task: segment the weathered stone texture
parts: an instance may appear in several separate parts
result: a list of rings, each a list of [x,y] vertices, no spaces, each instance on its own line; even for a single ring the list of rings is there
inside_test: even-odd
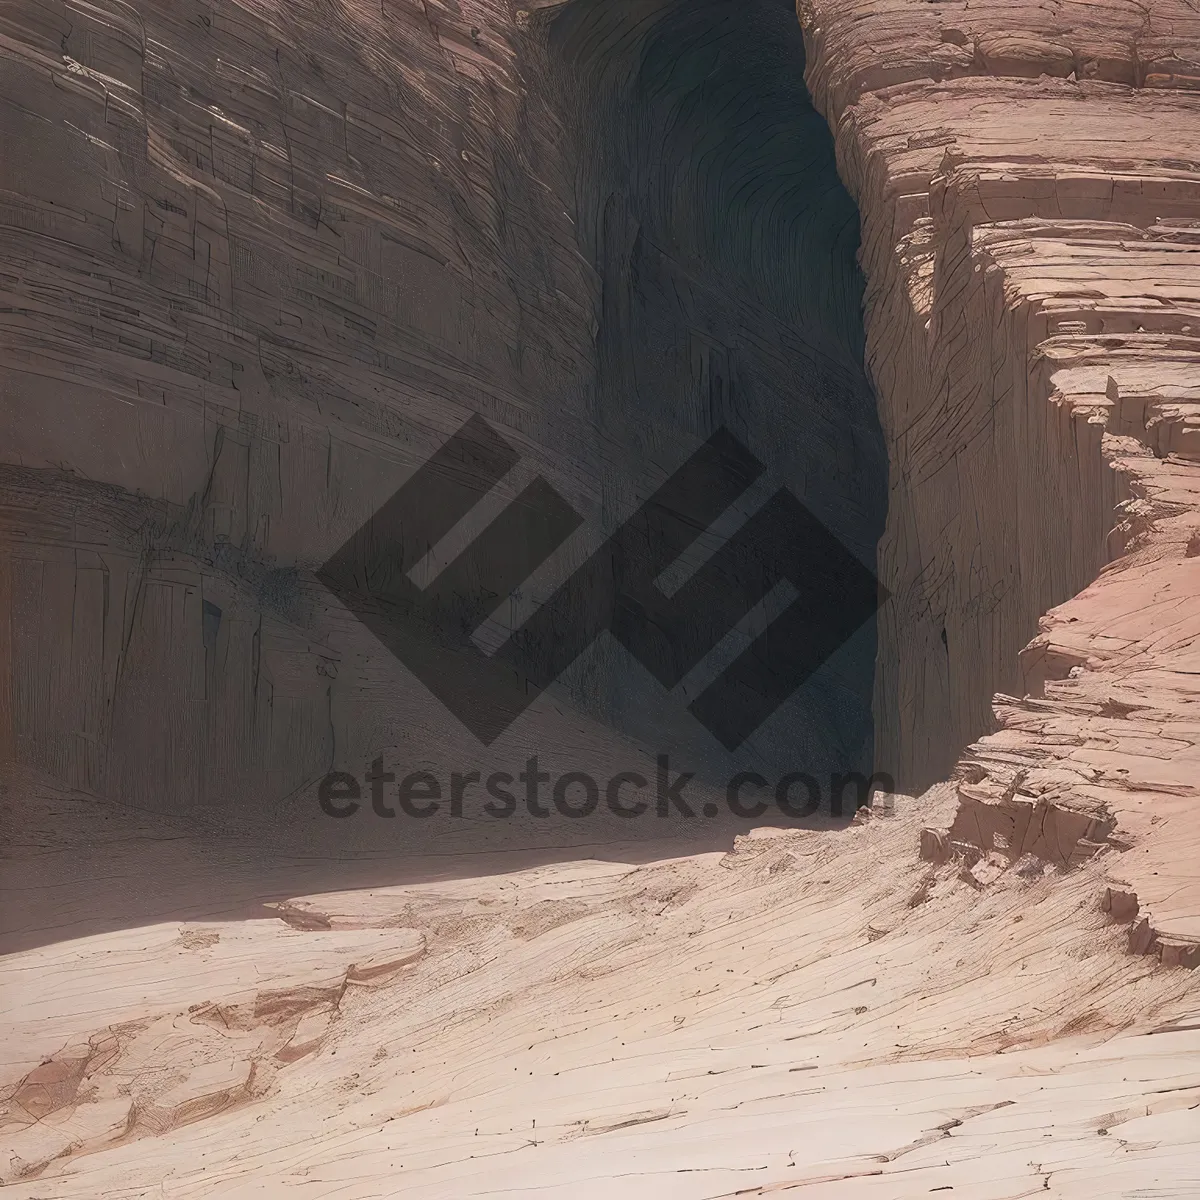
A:
[[[405,749],[462,761],[463,744],[437,730],[436,706],[313,582],[312,571],[473,412],[489,419],[583,516],[593,544],[718,424],[731,422],[868,563],[882,522],[884,451],[862,366],[855,212],[835,175],[832,145],[796,74],[801,35],[786,11],[724,10],[715,26],[723,57],[709,62],[713,18],[663,2],[628,37],[629,13],[589,3],[556,23],[495,1],[28,0],[0,11],[0,65],[5,143],[0,189],[3,386],[0,425],[5,634],[11,633],[12,712],[0,711],[18,759],[68,786],[170,811],[291,794],[336,763],[360,766],[411,730]],[[869,757],[872,635],[870,630],[778,726],[808,762],[826,753],[842,768]],[[603,648],[565,686],[593,715],[653,741],[667,709]],[[762,90],[749,95],[751,135],[737,63],[754,55]],[[765,21],[788,41],[767,63],[755,30]],[[590,549],[584,537],[563,550],[568,568]],[[660,86],[655,61],[688,66]],[[768,148],[783,143],[794,153],[776,172]]]
[[[1096,852],[1115,826],[1111,872],[1129,878],[1158,932],[1200,938],[1200,893],[1195,886],[1196,806],[1200,798],[1200,560],[1200,178],[1200,15],[1180,2],[1000,6],[873,2],[801,4],[815,101],[836,130],[842,174],[863,211],[868,356],[891,454],[890,524],[879,554],[883,580],[898,599],[884,615],[876,692],[877,755],[903,778],[923,784],[951,770],[962,746],[974,742],[957,769],[962,800],[950,839],[1019,856],[1029,850],[1065,866]]]

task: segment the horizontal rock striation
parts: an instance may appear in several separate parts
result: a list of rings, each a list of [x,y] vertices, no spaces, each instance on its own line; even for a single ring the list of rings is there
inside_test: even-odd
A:
[[[512,440],[528,480],[542,474],[585,520],[554,566],[560,579],[718,424],[740,421],[737,434],[869,563],[883,522],[885,451],[863,369],[856,212],[836,175],[831,137],[798,78],[801,34],[786,7],[758,4],[733,13],[660,2],[641,13],[578,3],[570,20],[489,0],[423,4],[397,0],[21,0],[0,12],[0,97],[6,149],[0,173],[0,344],[4,357],[0,428],[1,735],[8,753],[63,785],[172,814],[251,807],[291,797],[334,766],[357,770],[398,742],[399,756],[468,760],[479,749],[314,581],[312,572],[475,412]],[[870,760],[872,632],[867,630],[841,663],[764,733],[764,745],[843,769]],[[673,746],[681,729],[644,673],[603,648],[564,682],[569,698],[600,721]],[[749,60],[759,89],[742,90]]]
[[[4,166],[4,520],[14,641],[12,734],[18,758],[73,786],[168,811],[287,794],[326,768],[363,720],[360,699],[379,693],[344,657],[307,574],[474,410],[516,431],[523,444],[551,441],[537,414],[580,408],[571,376],[590,360],[590,285],[561,205],[554,161],[543,161],[514,74],[510,22],[483,5],[437,15],[399,5],[68,2],[7,5],[0,24],[6,152]],[[578,423],[557,441],[564,461],[579,465],[589,454]]]
[[[936,860],[955,852],[1013,863],[1030,853],[1067,867],[1103,850],[1113,883],[1102,903],[1114,919],[1132,921],[1131,948],[1190,966],[1200,962],[1200,891],[1193,866],[1200,842],[1200,246],[1200,15],[1183,3],[1028,6],[804,3],[801,7],[814,100],[836,131],[840,168],[862,211],[869,364],[891,453],[890,522],[880,553],[882,579],[897,598],[881,617],[881,659],[876,686],[877,756],[898,777],[922,785],[954,769],[961,803],[949,830],[926,832],[922,853]]]
[[[5,444],[0,600],[1,662],[17,651],[16,707],[0,707],[0,731],[25,761],[0,795],[7,916],[17,911],[21,948],[0,958],[7,1035],[0,1039],[0,1178],[14,1198],[180,1195],[489,1195],[820,1196],[1185,1194],[1193,1180],[1200,1054],[1194,974],[1145,968],[1125,947],[1179,968],[1198,965],[1194,884],[1200,545],[1197,365],[1195,18],[1171,5],[984,8],[890,0],[804,7],[811,81],[863,214],[870,366],[893,466],[877,714],[880,765],[915,779],[956,778],[860,809],[848,828],[725,828],[716,854],[616,853],[529,868],[430,840],[434,876],[396,887],[397,849],[368,824],[376,859],[354,877],[337,870],[331,834],[278,822],[271,854],[222,827],[218,838],[152,804],[164,764],[204,736],[225,776],[283,788],[348,738],[371,739],[370,703],[398,689],[366,651],[316,639],[292,504],[347,524],[454,425],[456,388],[507,430],[580,505],[603,509],[631,480],[597,470],[593,455],[699,429],[704,412],[770,412],[774,397],[754,382],[803,351],[792,383],[841,364],[775,414],[782,442],[807,428],[818,459],[843,443],[828,417],[856,395],[853,330],[814,324],[804,239],[849,251],[837,189],[820,229],[805,224],[821,151],[792,137],[812,116],[785,86],[787,55],[755,51],[734,6],[610,4],[575,1],[542,46],[585,85],[551,122],[522,124],[504,47],[545,15],[429,3],[164,4],[74,1],[4,9],[0,56],[28,156],[38,134],[71,148],[34,203],[10,200],[5,397],[46,418]],[[265,117],[236,198],[217,166],[230,94],[190,104],[206,73],[244,88]],[[670,374],[653,355],[661,342],[694,349],[697,375],[642,426],[617,401]],[[568,204],[546,128],[593,149],[576,180],[618,179],[602,212]],[[434,321],[447,289],[494,312],[509,359]],[[219,202],[276,275],[239,277],[224,308]],[[140,103],[157,174],[137,175],[108,125]],[[588,387],[555,403],[531,389],[577,353]],[[686,190],[719,197],[729,221],[706,229],[678,219]],[[443,379],[423,402],[387,400],[393,369]],[[374,70],[397,85],[368,119],[347,99]],[[718,322],[721,279],[736,321],[753,320],[758,343],[724,344]],[[305,79],[281,88],[269,54],[234,54],[250,30]],[[95,205],[60,214],[72,171],[96,186]],[[88,102],[55,134],[45,113],[79,86]],[[313,148],[347,158],[325,181],[297,166]],[[712,264],[751,264],[763,292],[739,291]],[[746,174],[808,145],[804,173]],[[167,741],[146,764],[120,757],[148,729]],[[661,159],[710,166],[681,181],[654,174]],[[741,108],[737,83],[753,70],[766,106]],[[309,50],[332,31],[353,72]],[[102,142],[126,175],[79,166]],[[413,702],[411,739],[444,760]],[[355,320],[391,349],[375,371]],[[578,714],[549,729],[579,752]],[[117,271],[135,229],[151,253]],[[392,119],[399,99],[420,107],[421,125]],[[473,173],[491,143],[515,157]],[[623,124],[632,96],[656,121]],[[72,691],[81,678],[116,680],[110,691]],[[185,82],[161,101],[165,61]],[[846,505],[866,538],[871,504]],[[134,803],[105,803],[89,787],[112,787]],[[392,280],[431,281],[410,298]],[[56,458],[74,446],[88,471]]]

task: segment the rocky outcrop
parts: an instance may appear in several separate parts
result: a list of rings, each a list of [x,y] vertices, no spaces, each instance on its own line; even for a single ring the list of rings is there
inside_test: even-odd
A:
[[[63,2],[8,7],[0,26],[11,150],[5,157],[4,500],[0,561],[0,744],[56,787],[183,815],[271,805],[299,793],[331,766],[360,766],[392,745],[400,758],[471,760],[467,742],[430,717],[430,699],[312,584],[311,568],[471,412],[483,412],[601,533],[687,438],[725,421],[796,481],[847,542],[868,557],[878,526],[878,450],[858,360],[853,221],[817,117],[795,82],[797,27],[776,12],[654,5],[639,25],[621,6],[441,9],[403,5]],[[878,392],[892,470],[880,572],[893,598],[882,614],[874,700],[876,765],[913,790],[957,769],[963,803],[953,828],[929,845],[1074,863],[1106,846],[1116,891],[1137,898],[1136,945],[1189,945],[1199,905],[1180,873],[1197,779],[1194,662],[1198,519],[1196,16],[1178,3],[1003,10],[893,3],[800,6],[813,99],[835,133],[840,172],[862,210],[868,369]],[[843,767],[864,751],[868,637],[779,720],[774,745]],[[655,694],[611,656],[582,665],[567,692],[604,721],[645,734],[671,726]],[[575,754],[600,742],[568,721],[549,740]]]
[[[651,5],[638,24],[623,7],[581,3],[561,18],[488,0],[412,3],[407,0],[27,0],[0,13],[4,123],[2,475],[3,735],[17,760],[66,786],[159,812],[229,814],[307,794],[331,767],[361,772],[377,755],[470,763],[479,748],[313,579],[314,570],[474,412],[512,439],[524,477],[544,476],[584,520],[534,593],[563,577],[715,427],[726,423],[868,563],[882,525],[885,454],[861,360],[856,212],[836,177],[832,143],[797,74],[802,39],[792,15],[778,6]],[[844,770],[870,759],[870,629],[762,735],[757,751]],[[603,646],[564,680],[563,700],[654,745],[708,734],[671,713],[642,670]],[[537,750],[538,734],[516,729],[514,762]],[[548,755],[573,736],[541,737]]]
[[[618,509],[634,483],[615,447],[652,461],[667,441],[732,411],[770,422],[816,486],[876,461],[862,402],[854,329],[819,322],[805,299],[841,280],[837,314],[857,302],[844,195],[832,185],[784,56],[755,46],[736,7],[573,4],[547,29],[540,2],[509,13],[480,4],[66,2],[10,5],[0,16],[0,75],[17,135],[5,151],[5,375],[0,616],[1,752],[21,760],[2,793],[5,924],[20,945],[1,959],[0,1178],[14,1197],[183,1194],[607,1195],[925,1194],[1107,1196],[1188,1190],[1200,1092],[1194,972],[1146,967],[1200,966],[1195,881],[1200,603],[1200,464],[1197,453],[1197,18],[1174,3],[992,7],[876,0],[803,6],[810,83],[863,216],[868,359],[892,460],[876,712],[878,765],[931,789],[861,808],[848,828],[724,829],[714,855],[621,848],[550,847],[612,858],[518,870],[477,850],[527,848],[530,824],[489,826],[476,843],[360,824],[358,874],[341,870],[350,839],[282,804],[257,840],[221,797],[285,796],[316,769],[379,748],[399,717],[405,752],[443,763],[455,748],[349,625],[326,631],[308,582],[304,520],[349,528],[470,411],[485,411],[588,516]],[[567,710],[541,732],[567,754],[614,752],[614,735]],[[871,477],[844,506],[846,537],[872,537]],[[854,689],[817,735],[850,745],[862,715]],[[581,87],[557,110],[531,81],[555,62]],[[695,366],[642,413],[671,375],[654,355],[664,343]],[[640,712],[623,687],[595,687],[615,724]],[[750,32],[798,37],[789,13],[763,8]],[[726,226],[705,227],[679,195],[719,199]],[[426,855],[426,881],[395,886],[403,854]],[[612,203],[574,207],[570,177]],[[793,176],[768,165],[810,150]],[[755,333],[731,348],[724,318]]]
[[[1133,925],[1131,948],[1193,965],[1200,953],[1200,895],[1194,872],[1200,787],[1200,110],[1200,17],[1184,3],[1027,6],[805,3],[801,4],[813,98],[836,130],[839,164],[863,214],[868,360],[892,457],[889,522],[880,552],[881,576],[896,600],[884,613],[876,694],[877,755],[901,777],[921,784],[954,768],[961,802],[950,830],[926,835],[924,853],[935,860],[956,849],[1015,863],[1027,852],[1067,867],[1101,851],[1113,880],[1105,910]]]

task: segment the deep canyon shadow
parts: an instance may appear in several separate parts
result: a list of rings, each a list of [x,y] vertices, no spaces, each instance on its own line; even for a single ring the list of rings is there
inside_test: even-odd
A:
[[[245,427],[209,442],[173,431],[128,467],[87,460],[67,482],[42,465],[25,471],[31,494],[59,497],[63,529],[100,512],[108,562],[129,561],[131,603],[115,653],[106,572],[103,599],[76,592],[105,616],[76,634],[23,639],[21,678],[76,690],[87,740],[52,696],[22,709],[22,762],[38,780],[7,792],[6,924],[20,946],[161,920],[261,914],[262,900],[600,856],[629,861],[724,847],[748,822],[331,822],[315,810],[316,781],[332,766],[357,771],[390,745],[388,765],[481,766],[479,747],[359,629],[336,655],[324,630],[279,607],[245,564],[263,562],[262,579],[293,581],[298,602],[322,593],[304,575],[319,521],[362,521],[351,502],[393,478],[397,446],[416,458],[460,409],[507,416],[541,469],[581,462],[605,522],[619,522],[686,452],[723,425],[766,465],[772,488],[788,487],[864,565],[873,566],[886,506],[886,452],[864,369],[857,211],[837,177],[832,137],[805,92],[801,30],[787,1],[577,0],[534,16],[514,44],[525,134],[501,127],[492,158],[454,144],[468,124],[466,90],[427,30],[400,31],[389,54],[430,54],[420,95],[379,47],[345,38],[287,64],[294,84],[327,99],[306,109],[310,138],[296,153],[291,186],[269,196],[289,220],[308,220],[296,182],[311,167],[312,243],[275,244],[265,202],[245,206],[225,299],[256,352],[235,363]],[[666,749],[711,784],[744,769],[870,772],[875,631],[869,622],[731,755],[687,714],[688,682],[667,700],[643,669],[607,645],[564,680],[587,724],[563,706],[485,765],[515,771],[532,750],[554,771],[583,767],[602,777],[629,766],[629,748]],[[333,156],[345,153],[343,170],[383,195],[408,187],[415,207],[458,228],[417,251],[378,215],[319,203]],[[408,118],[404,142],[330,126],[330,112],[383,81],[360,105]],[[289,259],[322,253],[346,271],[309,269],[295,287]],[[246,96],[207,68],[214,100],[233,112]],[[278,69],[277,34],[264,27],[256,61],[264,75]],[[179,281],[104,259],[168,295]],[[158,456],[173,467],[162,498],[143,466]],[[300,46],[313,14],[299,6],[283,15]],[[37,630],[43,596],[30,583],[22,620]],[[45,577],[59,599],[73,587],[65,567]],[[458,242],[467,266],[452,274],[445,265]],[[269,141],[277,112],[253,115]],[[60,644],[76,656],[47,671]],[[180,317],[183,341],[204,336]],[[129,173],[148,196],[157,183]]]
[[[637,462],[682,439],[701,439],[724,425],[862,561],[872,567],[887,508],[886,454],[874,399],[864,373],[858,212],[837,174],[832,135],[811,102],[803,80],[804,42],[793,7],[784,0],[754,0],[750,3],[573,0],[549,23],[547,73],[559,82],[568,151],[575,157],[575,216],[581,249],[596,270],[601,285],[594,423]],[[872,759],[871,697],[875,652],[874,623],[864,627],[742,747],[741,759],[869,770]],[[628,672],[610,673],[605,716],[624,730],[640,734],[655,726],[658,698],[631,685]],[[700,761],[706,747],[692,740],[689,750]],[[735,764],[721,759],[718,774]]]

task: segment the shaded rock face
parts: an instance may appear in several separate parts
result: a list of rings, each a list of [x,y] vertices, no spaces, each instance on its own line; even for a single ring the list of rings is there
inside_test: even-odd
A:
[[[794,11],[787,3],[609,4],[585,0],[565,6],[549,28],[548,55],[563,77],[560,93],[577,153],[574,190],[581,248],[600,276],[595,424],[634,460],[661,461],[674,439],[700,439],[724,425],[771,468],[864,562],[873,563],[886,500],[886,459],[871,393],[862,368],[861,276],[857,268],[858,215],[837,177],[831,137],[796,73],[805,51]],[[872,757],[869,694],[861,690],[873,672],[874,636],[869,628],[846,647],[755,739],[754,750],[782,761],[864,767]],[[627,674],[616,674],[608,711],[625,716],[626,728],[641,729],[660,696],[630,688]]]
[[[313,580],[313,570],[474,412],[489,420],[585,520],[551,568],[574,566],[717,425],[725,424],[868,564],[883,522],[885,455],[861,364],[856,212],[836,178],[831,139],[804,92],[801,36],[788,5],[577,4],[532,15],[492,3],[146,3],[22,0],[0,18],[6,156],[3,171],[3,559],[0,580],[13,697],[0,731],[15,758],[72,787],[171,812],[291,796],[334,766],[356,769],[389,746],[437,760],[477,752],[464,730]],[[869,762],[873,631],[865,630],[782,708],[739,758],[841,770]],[[724,766],[712,740],[615,647],[599,643],[563,680],[564,697],[585,717]],[[539,748],[536,713],[511,735],[514,759]]]

